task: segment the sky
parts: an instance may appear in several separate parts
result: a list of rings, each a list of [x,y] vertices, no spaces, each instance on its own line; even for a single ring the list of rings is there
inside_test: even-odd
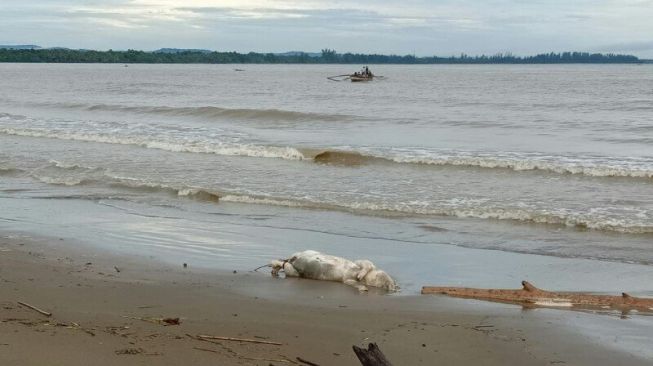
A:
[[[140,0],[77,1],[73,0],[0,0],[0,44],[33,44],[45,47],[62,47],[107,50],[175,48],[198,48],[225,51],[249,52],[320,51],[323,47],[348,52],[450,56],[465,53],[470,55],[505,53],[527,55],[545,52],[578,51],[626,53],[653,59],[653,0],[382,0]]]

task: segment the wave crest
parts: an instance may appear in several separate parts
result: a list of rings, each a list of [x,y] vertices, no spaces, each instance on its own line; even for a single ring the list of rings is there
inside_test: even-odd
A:
[[[624,158],[618,161],[602,157],[584,157],[548,156],[529,153],[507,153],[503,152],[489,153],[477,153],[453,151],[447,152],[410,150],[376,151],[362,147],[361,151],[351,150],[320,150],[302,149],[301,151],[305,157],[319,163],[349,166],[356,166],[377,163],[411,164],[429,166],[452,167],[467,167],[489,169],[505,169],[518,172],[527,171],[544,171],[550,173],[580,175],[598,177],[653,178],[653,160],[647,159]]]
[[[340,121],[353,118],[352,116],[333,114],[312,113],[275,109],[226,108],[211,106],[199,106],[181,107],[159,106],[129,106],[105,104],[97,104],[93,105],[83,104],[70,103],[62,105],[66,108],[108,112],[120,112],[161,115],[175,117],[192,117],[210,119],[225,119],[287,121],[323,121],[327,122]]]
[[[357,166],[372,163],[376,161],[384,160],[386,159],[365,155],[355,151],[347,151],[325,150],[313,155],[312,160],[317,163],[325,164],[349,166]]]
[[[157,139],[152,137],[132,136],[120,136],[98,133],[92,133],[56,131],[49,131],[41,129],[0,128],[0,133],[10,135],[41,138],[46,138],[125,145],[130,145],[176,152],[203,153],[230,156],[238,156],[272,158],[279,158],[289,160],[305,160],[304,155],[297,149],[290,147],[258,145],[204,141],[177,141],[169,139]]]
[[[515,171],[545,171],[560,174],[570,174],[597,177],[620,177],[643,178],[653,178],[653,168],[649,168],[633,166],[620,166],[616,164],[607,164],[593,161],[589,159],[585,160],[574,159],[575,161],[566,162],[564,157],[559,157],[547,160],[535,158],[521,157],[510,158],[478,156],[435,156],[429,157],[395,156],[388,159],[398,163],[404,163],[443,166],[476,167],[490,169],[507,169]]]
[[[541,171],[558,174],[567,174],[597,177],[653,178],[653,158],[616,158],[596,156],[558,156],[524,152],[486,152],[452,151],[416,148],[390,148],[352,147],[333,149],[322,149],[286,146],[280,146],[241,142],[238,137],[224,141],[225,137],[205,137],[200,134],[190,137],[170,135],[166,131],[148,130],[133,132],[123,135],[111,134],[96,130],[84,131],[76,126],[58,130],[44,127],[34,128],[17,127],[0,127],[0,133],[10,135],[138,146],[175,152],[181,152],[264,158],[275,158],[287,160],[308,160],[323,164],[347,166],[357,166],[380,163],[410,164],[428,166],[453,167],[467,167],[489,169],[505,169],[518,172],[527,171]]]

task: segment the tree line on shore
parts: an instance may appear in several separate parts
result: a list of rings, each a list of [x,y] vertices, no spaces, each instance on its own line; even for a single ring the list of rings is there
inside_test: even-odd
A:
[[[299,52],[289,54],[255,53],[182,51],[176,52],[149,52],[136,50],[118,51],[111,50],[107,51],[60,49],[0,49],[0,62],[45,63],[160,63],[205,64],[251,63],[256,64],[363,64],[553,64],[576,63],[581,64],[604,63],[640,63],[644,61],[632,55],[577,52],[547,53],[530,56],[516,56],[509,53],[504,54],[472,56],[462,54],[458,56],[444,57],[433,56],[427,57],[417,57],[413,55],[394,55],[339,53],[330,49],[324,49],[317,55]]]

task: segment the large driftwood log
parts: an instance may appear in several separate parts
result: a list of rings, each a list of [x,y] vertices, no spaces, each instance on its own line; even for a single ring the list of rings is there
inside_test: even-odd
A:
[[[367,350],[354,345],[353,349],[356,355],[363,366],[392,366],[390,362],[386,359],[384,355],[380,350],[376,343],[370,343]]]
[[[523,289],[483,289],[452,287],[432,287],[426,286],[422,288],[422,294],[444,294],[449,296],[512,303],[517,303],[529,306],[560,307],[597,308],[626,310],[653,311],[653,298],[643,298],[633,297],[625,293],[620,296],[598,295],[579,292],[552,292],[539,289],[526,281],[522,281]]]

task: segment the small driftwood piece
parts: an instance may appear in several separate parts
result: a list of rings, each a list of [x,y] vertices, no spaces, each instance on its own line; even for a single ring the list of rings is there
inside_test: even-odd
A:
[[[293,363],[293,362],[286,359],[280,359],[268,358],[248,357],[243,357],[241,358],[245,360],[258,361],[265,361],[281,363]]]
[[[197,335],[195,338],[202,340],[214,340],[233,341],[253,343],[273,345],[283,345],[282,343],[267,341],[251,339],[238,338],[207,335]]]
[[[297,361],[301,362],[302,363],[311,366],[319,366],[319,365],[310,361],[304,359],[300,357],[296,357]]]
[[[354,345],[353,349],[356,355],[363,366],[392,366],[392,364],[387,360],[385,356],[381,351],[376,343],[371,343],[368,345],[368,349],[360,348]]]
[[[52,316],[52,313],[45,311],[29,304],[19,301],[17,303],[28,308],[33,310],[43,315],[48,317]]]
[[[649,312],[653,311],[653,298],[640,298],[631,296],[624,292],[621,296],[597,295],[580,292],[553,292],[539,289],[526,281],[522,281],[523,289],[482,289],[455,287],[432,287],[426,286],[422,288],[421,294],[442,294],[454,297],[467,298],[509,303],[517,303],[526,306],[560,307],[617,309],[622,311],[635,310]]]

